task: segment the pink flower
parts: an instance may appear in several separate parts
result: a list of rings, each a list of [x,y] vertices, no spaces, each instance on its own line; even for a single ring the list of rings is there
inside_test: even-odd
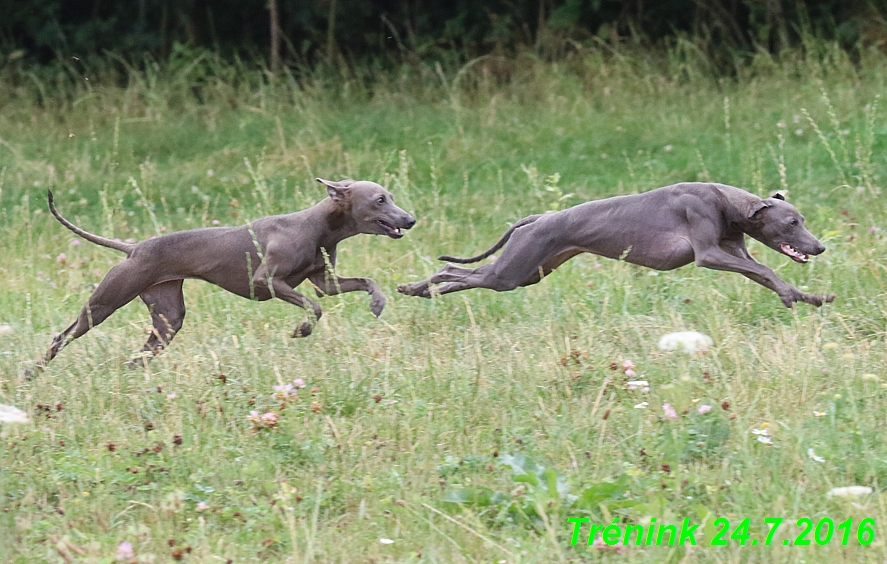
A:
[[[65,253],[60,253],[56,258],[57,262],[62,263],[60,264],[65,264],[67,258]]]
[[[69,246],[74,247],[79,246],[81,245],[81,241],[77,239],[71,239]]]
[[[263,428],[271,428],[277,425],[279,420],[279,416],[276,413],[270,412],[260,415],[258,411],[253,410],[247,418],[254,426],[254,431]]]
[[[630,359],[626,359],[623,363],[623,369],[632,369],[636,367]]]
[[[622,545],[618,544],[612,545],[607,545],[603,540],[601,535],[598,535],[591,546],[596,549],[613,551],[617,554],[622,554],[626,553],[628,549],[627,546]]]
[[[699,414],[703,414],[707,413],[713,409],[710,405],[702,405],[698,407],[698,412]]]
[[[301,378],[297,378],[293,381],[293,385],[298,389],[304,388],[307,386],[306,385],[305,381]]]
[[[275,385],[273,388],[275,392],[284,393],[288,394],[293,392],[295,389],[292,384],[285,384],[283,385]]]
[[[207,503],[203,501],[202,501],[197,504],[196,509],[198,511],[204,511],[208,509],[209,509],[209,507]]]
[[[268,427],[272,427],[277,424],[279,419],[277,414],[269,412],[261,416],[261,421],[264,425]]]
[[[663,406],[664,416],[666,420],[673,420],[677,419],[677,414],[674,408],[670,404],[666,403]]]
[[[631,377],[636,376],[636,372],[633,369],[629,368],[624,371],[625,375]]]
[[[870,227],[869,232],[871,234],[873,234],[880,230],[880,228],[876,226],[872,225],[874,226]]]
[[[125,561],[134,558],[135,556],[132,543],[128,541],[123,541],[118,545],[116,555],[116,559],[119,561]]]

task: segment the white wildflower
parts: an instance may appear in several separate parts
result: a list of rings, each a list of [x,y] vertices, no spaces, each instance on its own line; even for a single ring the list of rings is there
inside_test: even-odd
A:
[[[637,409],[645,409],[648,407],[649,403],[645,401],[638,404],[634,405],[634,408]]]
[[[808,448],[807,454],[810,459],[816,462],[823,463],[826,461],[823,457],[816,455],[813,448]]]
[[[382,545],[383,544],[389,545],[394,543],[394,540],[386,538],[380,538],[379,541]]]

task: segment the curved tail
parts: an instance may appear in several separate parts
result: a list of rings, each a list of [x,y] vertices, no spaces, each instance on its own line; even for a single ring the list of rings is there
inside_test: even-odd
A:
[[[487,250],[480,254],[470,258],[461,258],[444,255],[437,258],[438,260],[451,262],[461,264],[465,264],[477,262],[490,256],[505,245],[517,228],[533,223],[545,214],[537,214],[526,217],[520,220],[510,227],[497,243]]]
[[[118,241],[116,241],[87,232],[73,224],[62,216],[55,207],[53,201],[53,194],[51,190],[48,191],[48,203],[50,211],[60,223],[79,236],[93,243],[123,252],[130,256],[135,246],[135,245]]]

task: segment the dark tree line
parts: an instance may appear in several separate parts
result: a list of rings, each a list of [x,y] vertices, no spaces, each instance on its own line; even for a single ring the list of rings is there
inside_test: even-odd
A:
[[[159,58],[167,57],[176,44],[213,49],[230,56],[259,57],[273,68],[280,64],[313,65],[322,62],[361,64],[370,61],[391,61],[403,56],[462,59],[492,52],[507,55],[527,48],[552,57],[569,42],[631,41],[655,45],[682,35],[694,38],[711,52],[766,50],[775,51],[796,44],[807,34],[853,46],[861,42],[887,43],[885,0],[472,0],[0,0],[0,66],[10,53],[43,64],[61,56],[85,56],[110,50],[125,57],[148,52]]]

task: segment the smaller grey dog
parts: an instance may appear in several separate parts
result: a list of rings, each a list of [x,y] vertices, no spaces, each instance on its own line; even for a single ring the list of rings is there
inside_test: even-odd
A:
[[[39,370],[55,357],[63,347],[101,323],[116,310],[139,296],[151,312],[153,330],[142,351],[155,354],[168,345],[182,326],[185,313],[182,285],[185,279],[203,279],[244,298],[262,301],[276,298],[311,311],[315,322],[322,314],[320,305],[293,289],[305,280],[311,280],[319,297],[354,291],[365,291],[371,296],[371,312],[379,317],[385,304],[385,298],[376,282],[368,278],[345,278],[334,275],[330,269],[336,265],[336,248],[341,241],[358,234],[386,235],[397,240],[415,224],[415,218],[396,205],[390,192],[375,182],[346,180],[335,182],[317,178],[326,187],[329,197],[306,210],[288,214],[265,217],[243,226],[206,228],[171,233],[135,244],[119,242],[86,232],[65,219],[55,208],[51,191],[47,194],[50,211],[64,226],[90,242],[126,253],[127,258],[110,270],[91,296],[75,322],[53,339],[51,346],[36,366]],[[313,322],[303,322],[292,337],[305,337],[312,332]]]
[[[492,248],[472,258],[442,256],[438,259],[463,264],[480,261],[504,246],[502,254],[495,262],[471,269],[448,264],[425,281],[399,285],[398,293],[428,298],[434,293],[441,295],[473,288],[486,288],[501,292],[536,283],[567,260],[581,253],[591,253],[660,270],[671,270],[693,262],[702,267],[739,273],[777,293],[786,308],[799,301],[818,306],[833,301],[836,296],[807,294],[782,280],[769,268],[755,261],[749,254],[745,245],[746,234],[799,263],[807,263],[809,255],[824,253],[825,248],[804,226],[804,217],[779,194],[763,199],[739,188],[715,183],[681,183],[638,194],[587,202],[555,213],[533,215],[517,221]]]

